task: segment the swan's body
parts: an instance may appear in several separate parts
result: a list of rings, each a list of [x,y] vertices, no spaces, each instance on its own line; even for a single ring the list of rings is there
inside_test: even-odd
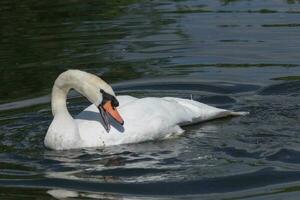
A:
[[[54,119],[49,128],[45,140],[45,145],[52,149],[66,149],[87,147],[106,146],[141,142],[149,140],[163,139],[175,134],[182,133],[181,125],[187,125],[231,115],[244,115],[248,113],[244,112],[234,112],[217,108],[192,100],[168,97],[162,98],[149,97],[140,99],[129,96],[117,96],[119,103],[118,111],[125,122],[123,126],[117,123],[110,118],[111,129],[108,133],[100,121],[101,117],[97,107],[102,100],[101,94],[96,92],[101,88],[113,95],[113,91],[109,85],[96,76],[77,70],[69,70],[58,77],[54,85],[52,95],[52,107]],[[74,120],[66,109],[66,95],[71,87],[73,88],[88,98],[93,104],[82,111]]]

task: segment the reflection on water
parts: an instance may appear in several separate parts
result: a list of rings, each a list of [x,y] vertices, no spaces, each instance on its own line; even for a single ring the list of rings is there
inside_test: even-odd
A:
[[[74,199],[188,199],[295,199],[299,194],[300,173],[299,168],[300,93],[299,70],[299,25],[300,1],[219,0],[209,1],[108,1],[96,0],[90,1],[64,0],[59,2],[26,0],[21,2],[1,1],[0,77],[0,198],[23,199],[43,198]],[[223,108],[248,111],[252,114],[245,117],[222,119],[187,127],[184,135],[173,139],[118,146],[101,149],[94,148],[65,151],[49,151],[43,145],[43,138],[52,119],[49,95],[54,80],[59,73],[68,68],[77,68],[100,75],[112,85],[118,94],[130,94],[138,97],[151,96],[173,96],[193,99]],[[72,92],[68,106],[73,116],[90,104]]]

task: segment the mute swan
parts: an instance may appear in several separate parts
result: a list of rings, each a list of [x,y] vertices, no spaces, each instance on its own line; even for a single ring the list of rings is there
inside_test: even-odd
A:
[[[116,145],[128,143],[135,143],[149,140],[162,139],[166,138],[174,134],[179,134],[184,131],[179,126],[191,124],[231,115],[235,116],[248,114],[245,112],[235,112],[217,108],[192,100],[169,97],[160,98],[150,97],[140,99],[129,96],[116,96],[112,88],[104,81],[100,78],[92,74],[78,70],[68,70],[59,75],[54,84],[52,91],[52,111],[54,118],[48,129],[44,142],[45,146],[51,149],[60,150],[86,147],[90,147]],[[70,89],[74,89],[87,98],[93,104],[83,110],[74,120],[67,110],[66,102],[67,94]]]

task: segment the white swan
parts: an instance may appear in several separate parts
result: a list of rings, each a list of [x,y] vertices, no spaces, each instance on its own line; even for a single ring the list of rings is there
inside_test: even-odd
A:
[[[69,70],[59,75],[54,84],[52,92],[52,111],[54,118],[49,128],[45,137],[44,143],[46,147],[57,150],[77,148],[116,145],[130,143],[135,143],[150,140],[161,139],[169,137],[170,135],[182,133],[181,125],[186,125],[231,115],[244,115],[248,112],[235,112],[217,108],[195,101],[186,99],[167,97],[161,98],[149,97],[140,99],[129,96],[116,96],[113,90],[108,84],[98,77],[89,73],[77,70]],[[79,92],[89,100],[92,104],[83,111],[73,120],[67,109],[66,102],[67,94],[72,88]]]

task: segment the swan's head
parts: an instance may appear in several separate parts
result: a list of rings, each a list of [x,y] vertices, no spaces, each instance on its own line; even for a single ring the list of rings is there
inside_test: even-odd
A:
[[[118,107],[119,103],[113,90],[112,87],[99,77],[95,75],[83,71],[77,70],[68,70],[58,76],[53,87],[52,98],[52,110],[54,115],[62,110],[66,107],[65,102],[66,96],[69,90],[73,88],[88,99],[92,103],[99,109],[104,126],[108,133],[110,129],[109,117],[113,118],[116,122],[122,125],[125,123],[115,107]]]
[[[113,118],[115,121],[121,125],[125,124],[124,123],[124,121],[118,111],[117,108],[119,105],[119,103],[117,99],[114,94],[111,94],[107,92],[102,89],[100,89],[101,99],[100,97],[101,101],[97,106],[98,110],[99,109],[101,117],[103,122],[104,127],[108,133],[110,129],[109,117]]]

